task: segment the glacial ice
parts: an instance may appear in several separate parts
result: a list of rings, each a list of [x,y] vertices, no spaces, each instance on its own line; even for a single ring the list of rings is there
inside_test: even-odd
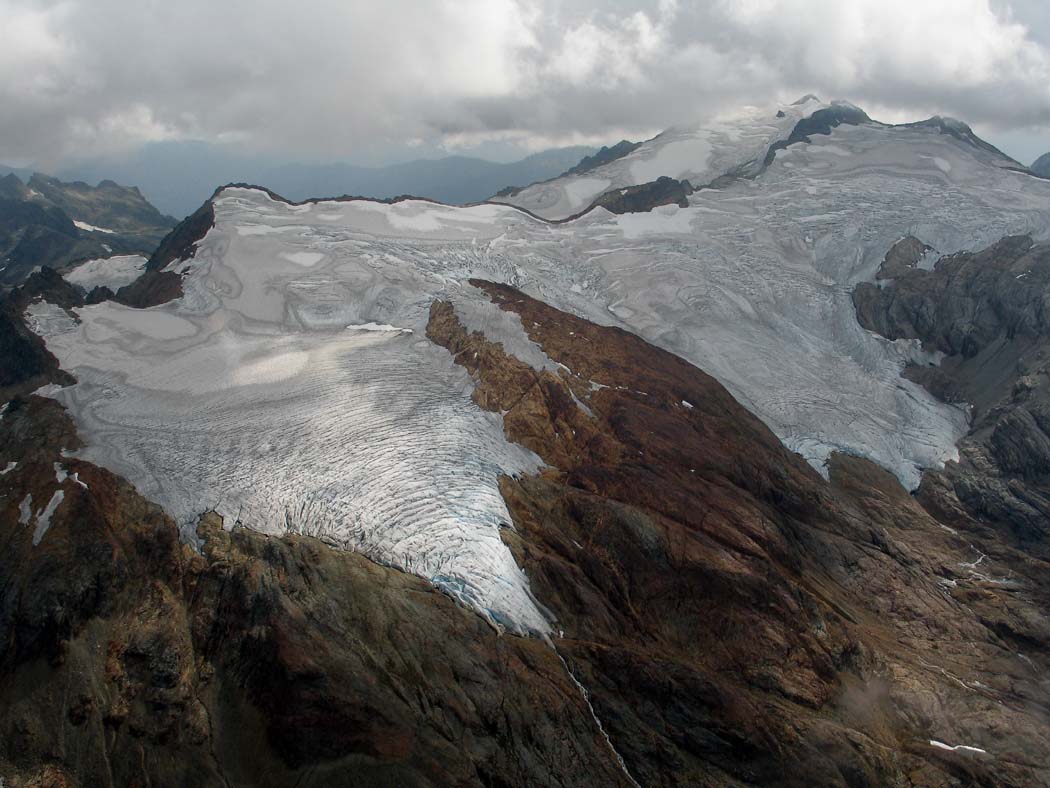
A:
[[[654,181],[662,175],[687,180],[696,188],[704,186],[740,166],[761,162],[771,144],[788,136],[798,121],[826,105],[812,97],[803,103],[776,107],[749,107],[740,112],[717,118],[701,127],[672,128],[646,142],[629,154],[581,175],[564,176],[529,186],[516,194],[503,197],[494,197],[493,201],[516,205],[546,219],[563,219],[583,211],[603,192]]]
[[[66,280],[89,291],[98,286],[105,286],[114,291],[132,282],[143,273],[147,259],[140,255],[118,255],[110,257],[88,260],[63,276]]]
[[[428,308],[435,299],[450,299],[469,328],[482,330],[539,369],[552,362],[528,339],[517,318],[500,312],[465,281],[473,276],[506,282],[565,310],[636,333],[713,374],[786,443],[819,468],[835,449],[871,458],[914,488],[922,471],[956,456],[954,443],[966,428],[966,412],[939,402],[899,374],[907,360],[931,362],[914,343],[886,341],[857,325],[850,294],[856,282],[871,279],[894,240],[911,233],[944,253],[983,247],[1008,234],[1050,229],[1050,183],[1005,168],[993,155],[928,129],[843,126],[781,152],[759,177],[693,193],[689,204],[625,218],[598,209],[566,224],[551,225],[507,206],[450,207],[424,202],[331,201],[290,206],[252,189],[228,188],[215,199],[216,222],[192,260],[172,266],[186,273],[183,299],[145,311],[104,303],[77,310],[81,323],[34,304],[31,322],[78,384],[49,393],[70,408],[87,445],[80,455],[124,475],[188,529],[203,510],[269,533],[301,531],[425,577],[502,625],[521,632],[547,632],[548,625],[498,532],[510,520],[497,486],[498,476],[536,470],[540,459],[505,440],[499,415],[482,412],[471,402],[471,378],[425,336]],[[724,136],[760,148],[750,127]],[[717,143],[709,159],[727,156]]]

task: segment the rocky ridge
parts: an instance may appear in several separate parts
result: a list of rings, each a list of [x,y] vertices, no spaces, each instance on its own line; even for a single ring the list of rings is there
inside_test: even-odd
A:
[[[1034,244],[1029,236],[1014,236],[976,253],[963,253],[940,258],[931,269],[893,262],[904,246],[917,252],[919,241],[907,238],[893,247],[880,275],[891,279],[881,286],[861,283],[853,293],[860,324],[891,339],[900,337],[920,339],[926,348],[946,355],[939,365],[909,367],[904,373],[943,399],[972,405],[972,428],[960,445],[960,462],[948,464],[942,472],[928,473],[919,492],[920,498],[955,528],[987,529],[1010,542],[1044,557],[1050,556],[1050,294],[1050,247]]]
[[[111,181],[103,181],[96,188],[81,182],[67,183],[36,173],[25,184],[13,173],[0,179],[0,285],[15,286],[42,266],[65,270],[73,263],[87,259],[134,253],[149,254],[176,223],[176,219],[160,214],[135,187],[125,188]]]

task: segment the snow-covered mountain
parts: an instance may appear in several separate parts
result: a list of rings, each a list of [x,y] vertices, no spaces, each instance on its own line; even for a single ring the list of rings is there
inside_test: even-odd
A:
[[[547,219],[564,219],[587,210],[601,194],[655,181],[660,176],[689,181],[694,188],[701,188],[728,176],[743,176],[759,172],[770,148],[776,142],[787,139],[800,121],[829,106],[810,94],[796,102],[773,108],[751,108],[722,117],[700,128],[672,128],[607,163],[578,174],[568,174],[507,194],[495,196],[492,200],[517,206]]]
[[[20,284],[32,271],[44,266],[63,269],[74,263],[93,258],[99,270],[106,267],[100,260],[114,255],[149,254],[176,223],[175,219],[163,215],[133,187],[124,187],[106,179],[94,187],[82,182],[66,182],[38,173],[33,174],[25,183],[12,172],[0,179],[0,286]]]
[[[820,470],[833,450],[871,458],[915,488],[923,471],[956,457],[955,442],[967,429],[966,411],[943,403],[899,375],[906,363],[935,363],[913,340],[887,341],[859,327],[849,294],[856,283],[871,278],[893,242],[912,234],[942,253],[983,247],[1010,233],[1045,234],[1050,226],[1050,186],[941,121],[896,128],[873,122],[826,124],[829,107],[809,99],[706,131],[666,134],[592,173],[533,188],[557,191],[559,200],[527,202],[530,212],[572,213],[612,183],[636,183],[665,174],[714,181],[724,173],[744,174],[692,194],[688,204],[617,216],[598,208],[570,222],[553,224],[504,204],[454,208],[426,202],[319,201],[293,205],[256,188],[226,187],[213,200],[214,224],[190,259],[167,266],[183,277],[183,298],[145,312],[108,302],[80,309],[76,325],[46,303],[31,308],[29,317],[78,385],[50,392],[74,413],[87,444],[82,456],[124,475],[188,527],[206,508],[264,532],[305,531],[429,578],[513,629],[544,631],[544,621],[497,531],[508,518],[497,488],[498,476],[536,469],[539,460],[504,439],[498,417],[482,413],[470,400],[470,378],[424,337],[431,302],[447,298],[475,326],[516,349],[537,368],[556,368],[525,339],[520,325],[496,309],[466,283],[472,277],[508,282],[562,309],[637,333],[713,374],[785,442]]]
[[[54,768],[119,784],[412,785],[949,785],[959,781],[1021,788],[1050,781],[1047,693],[1050,466],[1050,185],[948,118],[890,127],[851,105],[808,99],[606,151],[570,175],[462,209],[417,199],[288,201],[259,186],[227,185],[166,237],[151,257],[87,264],[65,277],[46,267],[0,298],[0,502],[1,725],[18,751],[0,745],[0,777]]]

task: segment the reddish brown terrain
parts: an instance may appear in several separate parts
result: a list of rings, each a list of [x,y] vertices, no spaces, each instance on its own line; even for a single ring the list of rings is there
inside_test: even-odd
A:
[[[704,372],[624,331],[600,326],[557,310],[505,285],[474,281],[500,308],[518,315],[528,336],[562,369],[540,373],[479,333],[469,333],[449,303],[433,303],[427,333],[473,375],[477,405],[502,414],[507,437],[535,451],[548,465],[541,473],[500,482],[514,522],[503,534],[555,627],[551,643],[501,634],[422,580],[300,536],[273,538],[202,517],[197,548],[180,543],[173,521],[114,474],[61,454],[78,443],[73,423],[55,402],[25,394],[55,371],[29,337],[20,348],[32,362],[0,422],[0,469],[17,462],[0,487],[0,771],[5,786],[258,785],[1028,786],[1050,784],[1050,626],[1046,554],[1004,536],[1001,524],[967,508],[953,491],[953,470],[930,476],[916,497],[870,462],[836,455],[828,483]],[[59,490],[64,496],[44,532],[38,511]]]

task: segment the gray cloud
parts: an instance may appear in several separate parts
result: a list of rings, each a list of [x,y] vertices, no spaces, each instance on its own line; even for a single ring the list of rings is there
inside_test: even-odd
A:
[[[636,136],[743,104],[788,99],[804,92],[848,98],[893,121],[938,113],[955,115],[1001,135],[1038,135],[1050,127],[1050,19],[1043,0],[717,0],[702,2],[647,0],[313,0],[299,4],[266,0],[181,0],[171,3],[119,0],[0,0],[0,160],[51,162],[118,151],[161,139],[200,139],[306,158],[364,160],[418,146],[472,146],[497,140],[533,148],[560,142],[606,140],[621,134]]]

